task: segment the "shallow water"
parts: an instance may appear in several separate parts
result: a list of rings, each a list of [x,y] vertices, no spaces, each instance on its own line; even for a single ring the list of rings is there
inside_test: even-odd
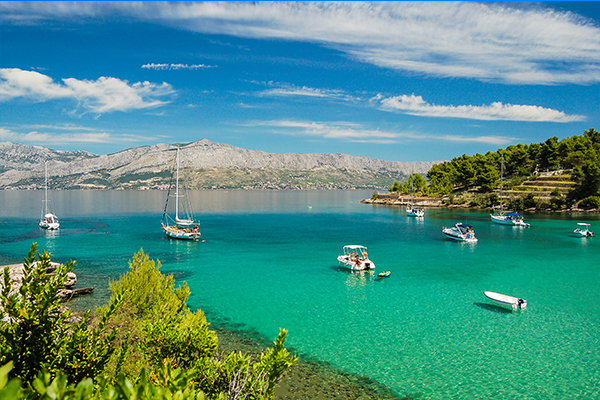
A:
[[[79,299],[81,305],[103,303],[107,298],[107,281],[127,272],[127,262],[140,248],[162,262],[162,270],[188,282],[192,291],[189,306],[202,308],[210,319],[223,321],[274,339],[280,327],[289,329],[287,345],[312,358],[325,361],[346,372],[366,376],[389,387],[400,396],[420,394],[427,399],[552,399],[600,399],[600,243],[597,238],[582,238],[571,235],[577,221],[591,222],[593,229],[600,229],[599,215],[526,214],[532,228],[491,225],[488,212],[469,210],[427,209],[423,221],[406,217],[403,208],[358,204],[359,200],[370,196],[372,191],[294,192],[193,192],[190,196],[200,220],[204,242],[184,242],[165,238],[159,226],[166,193],[157,191],[56,191],[50,196],[62,227],[57,233],[38,230],[41,191],[0,191],[0,265],[21,261],[33,241],[53,254],[55,261],[77,260],[78,286],[97,286],[95,295]],[[391,270],[391,277],[382,280],[370,273],[352,273],[339,269],[336,258],[345,243],[366,245],[378,271]],[[528,310],[513,312],[489,304],[482,291],[491,290],[528,299]],[[440,229],[460,221],[472,224],[480,242],[465,244],[444,239]]]

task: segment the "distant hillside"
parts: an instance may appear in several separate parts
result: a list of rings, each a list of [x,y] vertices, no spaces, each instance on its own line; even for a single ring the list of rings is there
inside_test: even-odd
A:
[[[402,180],[412,172],[424,174],[437,162],[390,162],[367,157],[341,154],[276,154],[244,149],[203,139],[199,141],[180,146],[180,170],[192,189],[324,189],[387,188],[395,180]],[[176,145],[160,144],[129,149],[117,153],[99,156],[83,151],[71,152],[51,150],[43,147],[4,142],[0,144],[0,189],[37,189],[44,186],[44,161],[48,161],[49,187],[55,189],[124,189],[128,188],[145,189],[164,189],[169,183]]]

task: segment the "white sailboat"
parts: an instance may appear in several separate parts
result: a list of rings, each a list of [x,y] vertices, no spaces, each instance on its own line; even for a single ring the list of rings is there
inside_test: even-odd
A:
[[[177,147],[175,177],[175,194],[171,196],[172,183],[170,186],[168,191],[161,225],[167,236],[178,239],[189,240],[197,240],[201,235],[199,228],[199,222],[195,222],[188,202],[183,202],[185,218],[180,220],[179,215],[179,199],[186,196],[179,194],[179,147]],[[175,209],[174,220],[168,213],[168,203],[169,197],[175,197]]]
[[[411,203],[410,207],[407,207],[406,210],[407,216],[416,217],[424,217],[424,210],[420,208],[414,207],[414,198],[413,181],[414,179],[413,174],[410,178],[411,182]]]
[[[47,162],[45,162],[45,180],[44,197],[42,208],[40,221],[39,226],[44,229],[53,230],[59,229],[60,224],[56,215],[48,211],[48,196],[47,191],[48,185]]]
[[[490,215],[492,222],[503,225],[508,225],[525,227],[529,227],[531,225],[529,223],[525,223],[523,216],[515,212],[505,212],[503,209],[503,196],[502,192],[503,188],[503,172],[504,158],[502,153],[501,166],[501,174],[500,197],[500,212],[493,211]]]

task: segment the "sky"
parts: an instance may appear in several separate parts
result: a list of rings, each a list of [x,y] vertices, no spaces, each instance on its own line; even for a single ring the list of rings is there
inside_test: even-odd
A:
[[[110,154],[129,148],[162,143],[186,143],[202,139],[270,153],[340,153],[366,156],[389,161],[432,161],[492,151],[519,143],[539,143],[553,136],[563,138],[581,134],[590,127],[600,131],[600,2],[238,2],[1,2],[0,7],[0,140],[64,150],[84,150],[96,154]]]

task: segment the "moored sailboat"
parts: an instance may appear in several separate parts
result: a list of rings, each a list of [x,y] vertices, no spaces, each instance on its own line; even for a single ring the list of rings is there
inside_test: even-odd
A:
[[[179,194],[179,147],[177,147],[176,157],[175,180],[175,194],[171,195],[173,179],[171,179],[171,184],[168,191],[161,225],[167,236],[177,239],[190,240],[197,240],[201,235],[199,228],[199,222],[195,221],[189,205],[189,201],[183,202],[184,210],[185,218],[181,219],[179,217],[179,199],[186,197]],[[175,197],[175,206],[174,219],[168,213],[168,203],[169,197]]]
[[[410,181],[411,179],[411,202],[410,207],[407,207],[406,210],[407,216],[416,217],[424,217],[424,210],[420,208],[415,207],[414,204],[414,197],[413,182],[414,178],[411,174]]]
[[[47,162],[45,162],[45,178],[44,197],[42,208],[41,216],[39,226],[44,229],[53,230],[59,229],[60,224],[56,215],[48,211],[48,196],[47,191],[48,185]]]
[[[500,184],[500,212],[493,211],[490,215],[491,221],[497,224],[506,225],[519,226],[524,227],[528,227],[531,225],[529,223],[525,223],[523,216],[515,212],[505,212],[503,209],[503,196],[502,192],[503,188],[503,177],[504,157],[502,153],[501,165]]]

